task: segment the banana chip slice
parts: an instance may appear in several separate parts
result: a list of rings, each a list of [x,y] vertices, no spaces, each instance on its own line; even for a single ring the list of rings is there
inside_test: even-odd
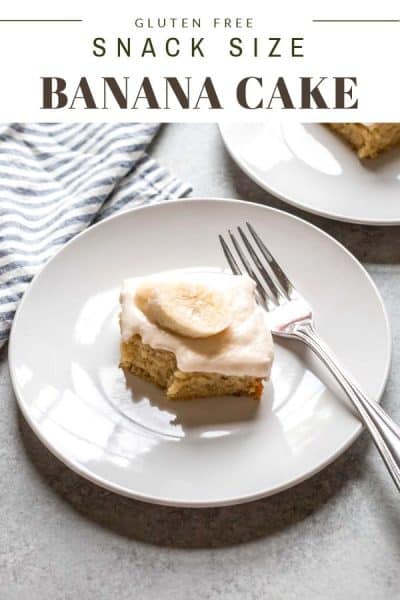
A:
[[[230,324],[233,318],[230,306],[230,294],[211,285],[207,285],[199,281],[183,281],[170,280],[160,281],[151,286],[148,281],[137,290],[136,299],[141,309],[149,319],[164,328],[184,336],[194,338],[202,338],[215,335],[225,330]]]

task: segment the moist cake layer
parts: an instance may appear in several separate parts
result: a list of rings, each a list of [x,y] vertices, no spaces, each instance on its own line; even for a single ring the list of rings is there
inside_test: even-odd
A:
[[[175,355],[167,350],[154,349],[143,343],[139,335],[135,335],[127,341],[121,343],[121,367],[140,377],[158,385],[165,390],[168,398],[172,400],[185,399],[208,396],[233,395],[248,396],[259,399],[263,390],[262,378],[247,376],[229,376],[217,373],[195,372],[183,372],[177,368]]]

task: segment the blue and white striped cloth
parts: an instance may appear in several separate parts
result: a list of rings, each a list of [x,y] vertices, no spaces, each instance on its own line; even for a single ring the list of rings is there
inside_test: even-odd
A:
[[[0,126],[0,347],[6,342],[17,305],[32,278],[52,255],[71,238],[94,222],[129,207],[148,204],[179,197],[189,192],[190,188],[182,183],[145,153],[158,128],[159,124],[99,124],[87,123],[65,124],[36,124],[9,124]]]

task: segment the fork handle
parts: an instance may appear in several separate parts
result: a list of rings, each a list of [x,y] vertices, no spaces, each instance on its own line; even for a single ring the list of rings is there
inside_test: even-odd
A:
[[[319,336],[311,323],[296,328],[294,337],[301,339],[321,360],[332,374],[352,403],[364,424],[368,429],[377,448],[382,457],[391,476],[396,486],[400,492],[400,428],[376,402],[371,401],[367,397],[344,369],[340,365],[333,352]]]

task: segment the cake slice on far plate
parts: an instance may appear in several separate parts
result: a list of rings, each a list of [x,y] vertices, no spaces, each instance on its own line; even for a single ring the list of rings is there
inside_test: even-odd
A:
[[[391,147],[400,143],[400,123],[329,123],[328,126],[342,136],[345,140],[351,144],[358,154],[359,158],[373,158],[383,151]]]
[[[271,333],[266,325],[264,311],[255,301],[255,283],[246,275],[235,276],[218,272],[188,271],[165,272],[145,277],[128,279],[123,282],[120,298],[121,359],[120,366],[133,374],[159,385],[170,399],[186,399],[208,396],[230,395],[247,396],[260,399],[263,389],[263,381],[269,377],[273,358],[273,345]]]

